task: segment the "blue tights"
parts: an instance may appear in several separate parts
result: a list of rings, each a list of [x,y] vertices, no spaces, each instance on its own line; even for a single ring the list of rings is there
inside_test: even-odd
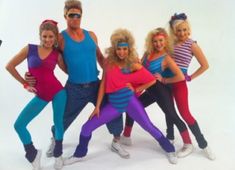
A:
[[[20,114],[17,119],[14,125],[14,127],[19,136],[20,139],[24,145],[24,146],[28,146],[32,144],[32,141],[31,136],[29,132],[26,127],[43,109],[49,102],[46,101],[39,98],[40,97],[35,96],[25,107]],[[55,126],[55,139],[59,141],[63,139],[64,130],[63,125],[63,117],[66,101],[67,96],[65,90],[60,90],[54,97],[52,101],[53,113],[53,119]]]

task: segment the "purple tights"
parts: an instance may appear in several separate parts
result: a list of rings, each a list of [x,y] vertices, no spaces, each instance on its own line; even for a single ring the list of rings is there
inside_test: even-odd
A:
[[[126,111],[132,119],[134,119],[142,128],[153,136],[159,143],[163,149],[167,152],[174,152],[175,150],[173,145],[167,140],[159,129],[153,125],[148,116],[142,105],[134,95],[130,98]],[[115,108],[109,103],[103,107],[101,108],[99,117],[94,117],[86,122],[82,127],[82,128],[80,136],[81,139],[81,136],[86,138],[91,136],[93,131],[102,125],[103,125],[116,118],[122,113],[118,112],[116,108]],[[80,139],[80,142],[74,154],[74,156],[78,156],[79,157],[84,156],[87,154],[85,153],[80,153],[80,151],[85,150],[87,153],[87,149],[83,148],[82,150],[81,145],[83,145],[83,147],[87,147],[88,145],[89,140],[84,141]]]

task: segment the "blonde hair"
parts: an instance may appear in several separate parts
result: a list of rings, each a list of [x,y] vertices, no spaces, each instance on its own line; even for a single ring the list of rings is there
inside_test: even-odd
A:
[[[162,34],[164,35],[166,41],[166,45],[165,49],[167,53],[171,54],[173,50],[171,41],[165,29],[160,27],[158,28],[157,28],[149,32],[145,40],[145,55],[148,55],[152,53],[153,51],[154,53],[153,37],[157,35]]]
[[[106,51],[106,52],[108,56],[108,63],[112,65],[119,62],[119,59],[116,53],[116,49],[117,49],[119,43],[126,43],[128,44],[129,54],[127,58],[125,58],[125,63],[127,66],[132,64],[138,62],[138,56],[135,47],[135,41],[133,36],[131,32],[126,29],[116,29],[111,36],[110,40],[111,44],[111,47],[107,48]]]
[[[57,26],[57,22],[56,22],[52,20],[46,20],[42,22],[39,28],[39,32],[40,38],[42,33],[42,32],[46,30],[52,31],[54,33],[55,37],[55,42],[54,47],[57,47],[58,45],[58,39],[59,31]]]
[[[172,40],[173,44],[176,44],[178,40],[177,41],[176,33],[178,26],[184,23],[185,24],[187,25],[189,33],[190,36],[191,34],[191,28],[188,20],[187,19],[183,20],[179,19],[180,20],[176,20],[172,23],[173,24],[169,26],[170,38]]]
[[[67,0],[65,1],[64,10],[64,15],[66,15],[69,10],[72,9],[79,9],[81,12],[82,14],[82,3],[78,0]]]

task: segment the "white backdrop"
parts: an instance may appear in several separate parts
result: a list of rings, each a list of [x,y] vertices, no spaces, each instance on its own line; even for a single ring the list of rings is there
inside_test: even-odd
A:
[[[168,1],[162,0],[83,0],[83,10],[82,27],[95,32],[98,38],[100,47],[103,51],[109,44],[109,37],[114,30],[121,27],[129,29],[135,35],[138,52],[142,56],[145,37],[150,30],[157,27],[167,27],[167,22],[172,14],[176,12],[184,12],[188,15],[192,28],[192,38],[196,40],[203,50],[210,64],[209,70],[203,75],[189,84],[191,110],[200,124],[205,136],[218,159],[213,162],[204,157],[194,140],[195,149],[194,153],[183,159],[179,159],[178,165],[170,165],[167,161],[157,143],[137,125],[134,126],[133,137],[134,146],[125,148],[130,152],[131,156],[130,160],[123,160],[111,152],[109,148],[112,138],[108,133],[105,127],[98,129],[93,135],[88,155],[85,161],[63,169],[87,169],[106,170],[115,169],[119,170],[128,169],[144,169],[148,170],[157,169],[175,169],[186,170],[190,169],[219,170],[223,169],[230,170],[235,169],[235,149],[234,145],[235,139],[234,131],[235,113],[234,103],[235,97],[234,86],[235,88],[234,72],[235,58],[233,54],[235,35],[235,17],[233,13],[235,1],[231,0],[199,0],[195,1],[177,0]],[[37,1],[33,0],[0,0],[0,38],[3,42],[0,48],[0,90],[0,170],[8,170],[13,169],[22,170],[31,169],[24,158],[23,148],[13,127],[14,121],[21,110],[32,97],[5,70],[6,63],[22,48],[29,43],[39,43],[38,27],[42,20],[50,18],[58,21],[60,30],[67,28],[63,16],[64,0]],[[45,153],[49,142],[50,132],[50,127],[52,123],[51,106],[50,104],[29,126],[35,145]],[[81,125],[86,120],[93,108],[92,104],[88,105],[66,133],[64,155],[67,156],[71,154],[77,143]],[[164,131],[165,127],[164,116],[155,104],[147,108],[150,117],[157,126]],[[47,159],[44,154],[42,158],[43,169],[52,169],[53,159]],[[61,81],[65,83],[67,76],[57,69],[56,73]],[[25,62],[18,68],[23,75],[27,69]],[[178,149],[182,143],[177,132],[176,148]],[[194,59],[190,70],[198,66]]]

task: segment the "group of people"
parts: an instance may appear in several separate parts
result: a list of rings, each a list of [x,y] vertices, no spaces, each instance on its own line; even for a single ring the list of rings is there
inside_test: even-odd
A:
[[[188,126],[194,136],[199,146],[210,160],[214,160],[215,156],[210,149],[207,142],[200,129],[198,123],[189,110],[187,83],[198,77],[208,69],[208,64],[206,58],[197,43],[190,38],[191,30],[185,13],[173,15],[169,21],[170,35],[162,28],[156,28],[148,33],[145,45],[145,53],[140,61],[135,48],[135,39],[128,29],[118,29],[113,32],[110,39],[111,46],[106,50],[107,57],[104,57],[99,48],[97,38],[95,34],[80,27],[83,10],[80,0],[65,0],[64,15],[68,27],[59,34],[56,20],[44,20],[39,27],[40,45],[29,44],[25,47],[9,61],[6,68],[15,79],[19,81],[26,90],[36,95],[23,109],[15,122],[14,127],[25,149],[25,157],[32,165],[34,170],[39,170],[41,166],[40,162],[42,151],[36,148],[27,129],[27,125],[37,116],[50,101],[52,102],[54,124],[51,129],[52,133],[51,143],[47,152],[48,157],[55,157],[54,169],[60,169],[65,165],[76,163],[86,156],[93,131],[105,124],[113,138],[111,149],[123,158],[127,158],[131,156],[121,145],[132,145],[131,134],[133,125],[135,121],[156,140],[164,151],[170,163],[177,164],[177,157],[184,157],[192,153],[194,148],[189,134]],[[71,157],[62,159],[64,133],[89,102],[91,102],[95,107],[88,120],[83,124],[80,135],[79,143]],[[167,128],[165,137],[149,118],[144,108],[150,105],[156,102],[165,114]],[[54,74],[54,70],[57,64],[69,76],[64,88]],[[183,147],[176,152],[174,145],[174,124],[178,129],[183,141]],[[15,68],[27,58],[28,68],[28,73],[23,76]],[[194,55],[200,65],[198,69],[189,75],[188,67]],[[98,79],[99,72],[97,66],[97,61],[103,70],[102,80]],[[126,112],[126,119],[124,129],[122,113]],[[175,102],[182,119],[178,116],[174,103]]]

